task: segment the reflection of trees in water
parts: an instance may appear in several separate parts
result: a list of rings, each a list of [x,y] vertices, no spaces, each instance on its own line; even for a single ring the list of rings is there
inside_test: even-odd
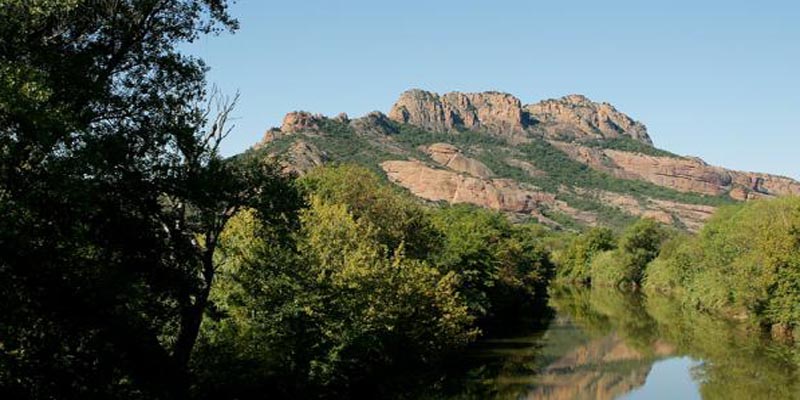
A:
[[[455,379],[454,386],[444,392],[451,394],[433,397],[467,399],[478,398],[593,399],[612,399],[643,385],[654,361],[672,352],[672,348],[655,340],[656,345],[640,346],[615,331],[608,312],[626,304],[618,298],[595,298],[596,306],[591,306],[587,292],[570,293],[568,298],[577,300],[568,304],[574,306],[573,311],[582,313],[582,318],[592,322],[576,326],[569,314],[563,311],[554,319],[550,320],[536,333],[529,336],[510,339],[491,339],[482,341],[470,354],[475,367],[470,369],[466,376]],[[630,317],[625,324],[634,332],[642,331],[639,320]],[[618,321],[627,316],[619,314]]]
[[[646,310],[657,322],[660,336],[675,344],[679,352],[705,361],[691,372],[699,383],[702,396],[706,399],[787,399],[800,398],[800,387],[796,349],[767,339],[755,328],[741,325],[703,313],[684,308],[668,298],[653,296],[646,301]]]
[[[800,389],[797,352],[790,347],[766,340],[751,328],[683,307],[666,297],[645,297],[608,289],[552,288],[550,303],[558,315],[548,322],[547,328],[523,338],[486,340],[470,354],[467,376],[460,375],[441,385],[442,390],[427,398],[470,399],[486,398],[573,399],[613,399],[643,385],[652,366],[657,360],[669,357],[685,356],[704,361],[690,371],[699,384],[702,397],[706,399],[777,399],[800,398]]]
[[[697,311],[687,309],[669,298],[660,296],[645,297],[622,293],[618,291],[597,289],[589,290],[562,289],[553,290],[551,304],[561,313],[568,315],[587,332],[599,333],[613,331],[622,337],[633,347],[642,350],[652,349],[656,352],[665,346],[673,349],[676,355],[684,355],[705,361],[691,372],[700,385],[701,395],[707,399],[771,399],[800,398],[800,392],[795,352],[790,347],[766,340],[751,327],[744,326]]]

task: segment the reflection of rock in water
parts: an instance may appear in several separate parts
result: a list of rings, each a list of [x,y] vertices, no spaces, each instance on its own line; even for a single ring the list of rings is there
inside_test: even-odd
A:
[[[666,343],[656,341],[651,348],[641,351],[630,346],[615,333],[604,337],[592,340],[585,344],[576,348],[547,366],[537,379],[535,387],[526,393],[525,398],[534,399],[614,399],[643,385],[655,360],[674,353],[675,349]]]

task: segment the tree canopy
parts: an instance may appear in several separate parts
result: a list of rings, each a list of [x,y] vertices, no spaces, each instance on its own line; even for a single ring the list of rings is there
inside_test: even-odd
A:
[[[0,3],[0,254],[0,272],[4,284],[0,292],[0,338],[0,388],[14,398],[182,398],[188,395],[189,380],[187,368],[214,276],[213,258],[219,235],[229,218],[245,205],[257,207],[270,221],[291,219],[294,188],[275,166],[252,161],[249,168],[236,168],[217,154],[232,104],[221,99],[215,112],[204,78],[206,68],[201,60],[180,54],[177,46],[206,34],[234,30],[238,23],[228,15],[225,0],[145,0],[109,1],[49,0],[18,1],[9,0]]]

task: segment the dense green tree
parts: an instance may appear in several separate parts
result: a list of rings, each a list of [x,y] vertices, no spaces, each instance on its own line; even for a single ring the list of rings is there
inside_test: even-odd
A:
[[[53,0],[0,1],[0,255],[0,319],[0,389],[11,398],[186,398],[190,379],[186,370],[215,275],[214,255],[218,238],[228,219],[245,205],[257,208],[266,221],[283,221],[292,211],[293,188],[275,167],[253,159],[236,166],[221,159],[217,153],[231,104],[222,100],[217,115],[208,109],[202,61],[182,55],[175,47],[209,33],[236,29],[236,22],[229,17],[225,0],[132,0],[110,1]]]
[[[483,330],[482,322],[522,303],[544,295],[551,268],[548,256],[539,242],[544,233],[539,225],[513,225],[501,214],[465,205],[430,209],[362,167],[347,165],[320,168],[299,179],[309,204],[301,213],[300,223],[289,236],[264,223],[253,211],[236,215],[224,232],[217,257],[220,268],[219,282],[212,292],[213,312],[208,314],[194,365],[198,373],[197,393],[208,398],[244,398],[266,392],[286,397],[353,396],[366,387],[382,384],[413,368],[430,365],[474,340]],[[417,243],[416,252],[410,252],[408,243]]]
[[[345,205],[355,218],[369,220],[375,227],[378,240],[387,246],[390,252],[398,248],[403,242],[406,254],[416,258],[426,258],[431,251],[440,245],[441,235],[432,227],[429,213],[419,203],[417,199],[405,194],[401,195],[397,188],[382,182],[374,172],[363,167],[352,164],[345,164],[339,166],[320,168],[311,171],[300,180],[301,186],[324,201]]]
[[[673,233],[670,229],[652,219],[643,218],[628,226],[622,233],[619,239],[615,239],[612,232],[605,228],[594,228],[573,237],[566,248],[560,250],[557,255],[558,275],[560,279],[573,282],[590,283],[595,286],[618,286],[625,285],[640,286],[646,265],[658,255],[662,245]]]
[[[648,267],[645,286],[651,290],[659,290],[674,293],[685,302],[699,308],[730,314],[745,315],[762,324],[793,328],[800,324],[800,242],[800,200],[796,197],[785,197],[777,199],[760,200],[720,209],[697,235],[675,243]]]
[[[322,391],[340,396],[352,395],[351,387],[361,387],[390,368],[429,363],[473,340],[478,332],[457,287],[458,279],[455,273],[443,273],[423,260],[407,257],[403,244],[391,251],[370,216],[355,217],[350,204],[331,202],[312,192],[309,208],[302,212],[301,225],[289,242],[284,241],[250,212],[236,216],[224,233],[220,254],[220,283],[212,293],[216,313],[207,318],[196,363],[201,371],[200,394],[209,398],[254,396],[265,391],[287,397],[319,395]]]
[[[554,256],[557,265],[556,274],[559,280],[582,283],[585,284],[590,282],[591,276],[591,264],[594,257],[602,252],[611,250],[616,247],[616,239],[612,231],[608,228],[596,227],[578,235],[574,235],[568,239],[569,243],[565,248],[557,252]]]
[[[671,233],[665,226],[652,219],[642,218],[624,230],[619,240],[619,245],[617,249],[604,252],[596,256],[591,265],[591,279],[593,285],[604,285],[609,286],[630,285],[637,286],[641,285],[642,279],[648,263],[658,256],[661,246]]]
[[[456,272],[461,280],[460,286],[472,312],[479,317],[492,317],[512,310],[522,301],[527,301],[544,294],[544,287],[553,273],[549,257],[539,239],[544,235],[537,229],[538,225],[525,225],[514,227],[503,214],[467,205],[456,205],[437,209],[433,216],[433,223],[444,236],[444,246],[435,254],[434,261],[443,272]]]

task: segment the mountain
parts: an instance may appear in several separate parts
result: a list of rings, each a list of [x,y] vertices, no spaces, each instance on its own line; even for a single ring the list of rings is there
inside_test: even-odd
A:
[[[572,95],[525,105],[511,94],[496,92],[439,94],[415,89],[404,92],[387,114],[375,111],[355,120],[343,114],[331,118],[300,111],[287,114],[280,128],[271,128],[250,151],[283,158],[287,168],[300,173],[319,165],[332,162],[355,162],[369,167],[420,198],[434,202],[469,203],[506,212],[518,219],[534,218],[553,227],[574,228],[589,225],[623,226],[637,217],[645,216],[695,232],[717,207],[739,201],[800,193],[800,183],[789,178],[762,173],[736,171],[709,165],[699,158],[678,155],[654,147],[646,126],[605,103],[597,103],[581,95]]]

